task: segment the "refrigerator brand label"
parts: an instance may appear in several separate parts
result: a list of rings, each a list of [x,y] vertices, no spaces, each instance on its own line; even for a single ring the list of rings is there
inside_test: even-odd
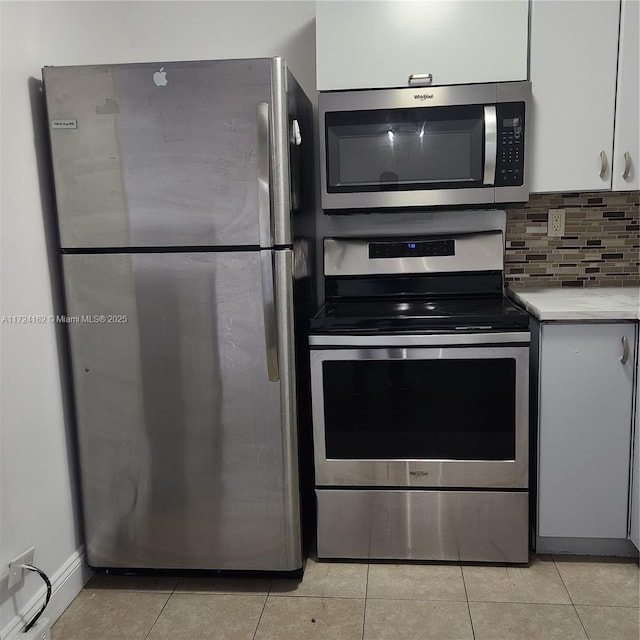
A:
[[[53,120],[51,124],[53,129],[77,129],[77,119],[66,119],[64,120]]]

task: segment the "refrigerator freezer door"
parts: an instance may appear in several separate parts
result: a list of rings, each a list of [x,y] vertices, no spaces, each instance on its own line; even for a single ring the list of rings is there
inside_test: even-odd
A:
[[[90,565],[98,567],[215,569],[294,570],[301,566],[298,501],[291,484],[297,482],[297,457],[290,447],[296,420],[282,418],[282,408],[290,403],[289,392],[281,393],[284,382],[269,382],[267,373],[260,252],[227,252],[63,255],[67,299],[88,557]]]
[[[265,102],[272,106],[272,69],[278,65],[271,59],[44,68],[44,75],[61,243],[62,248],[109,247],[220,246],[259,246],[257,149],[258,141],[258,103]]]

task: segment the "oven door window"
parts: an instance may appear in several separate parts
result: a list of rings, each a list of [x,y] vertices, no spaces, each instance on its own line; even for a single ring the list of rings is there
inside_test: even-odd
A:
[[[469,106],[439,107],[349,112],[328,112],[325,117],[327,188],[328,193],[480,187],[483,182],[484,150],[484,106]]]
[[[324,417],[327,459],[369,459],[514,460],[516,448],[516,362],[513,358],[495,359],[474,359],[323,361]]]

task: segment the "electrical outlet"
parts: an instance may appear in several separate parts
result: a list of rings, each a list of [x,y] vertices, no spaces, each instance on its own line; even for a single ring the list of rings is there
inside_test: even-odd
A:
[[[556,209],[548,212],[548,236],[555,237],[563,236],[565,232],[565,209]]]
[[[32,547],[25,551],[9,563],[9,570],[8,589],[10,589],[21,581],[24,576],[24,570],[22,567],[23,564],[32,564],[34,559],[35,547]]]

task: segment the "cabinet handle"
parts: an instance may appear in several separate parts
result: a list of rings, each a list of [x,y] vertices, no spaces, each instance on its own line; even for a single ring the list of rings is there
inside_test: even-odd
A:
[[[630,154],[627,150],[624,155],[625,165],[624,171],[622,175],[623,179],[627,179],[630,173],[632,163]]]
[[[411,74],[408,78],[408,86],[417,85],[428,85],[432,83],[433,78],[432,74]]]
[[[621,340],[622,341],[623,349],[623,353],[620,361],[624,365],[627,363],[629,355],[629,342],[627,337],[623,336]]]
[[[601,166],[601,168],[599,174],[600,178],[604,178],[607,168],[607,157],[605,152],[604,150],[600,152]]]
[[[290,137],[290,143],[296,146],[300,146],[302,142],[301,132],[298,120],[294,119],[292,122],[291,132]]]

